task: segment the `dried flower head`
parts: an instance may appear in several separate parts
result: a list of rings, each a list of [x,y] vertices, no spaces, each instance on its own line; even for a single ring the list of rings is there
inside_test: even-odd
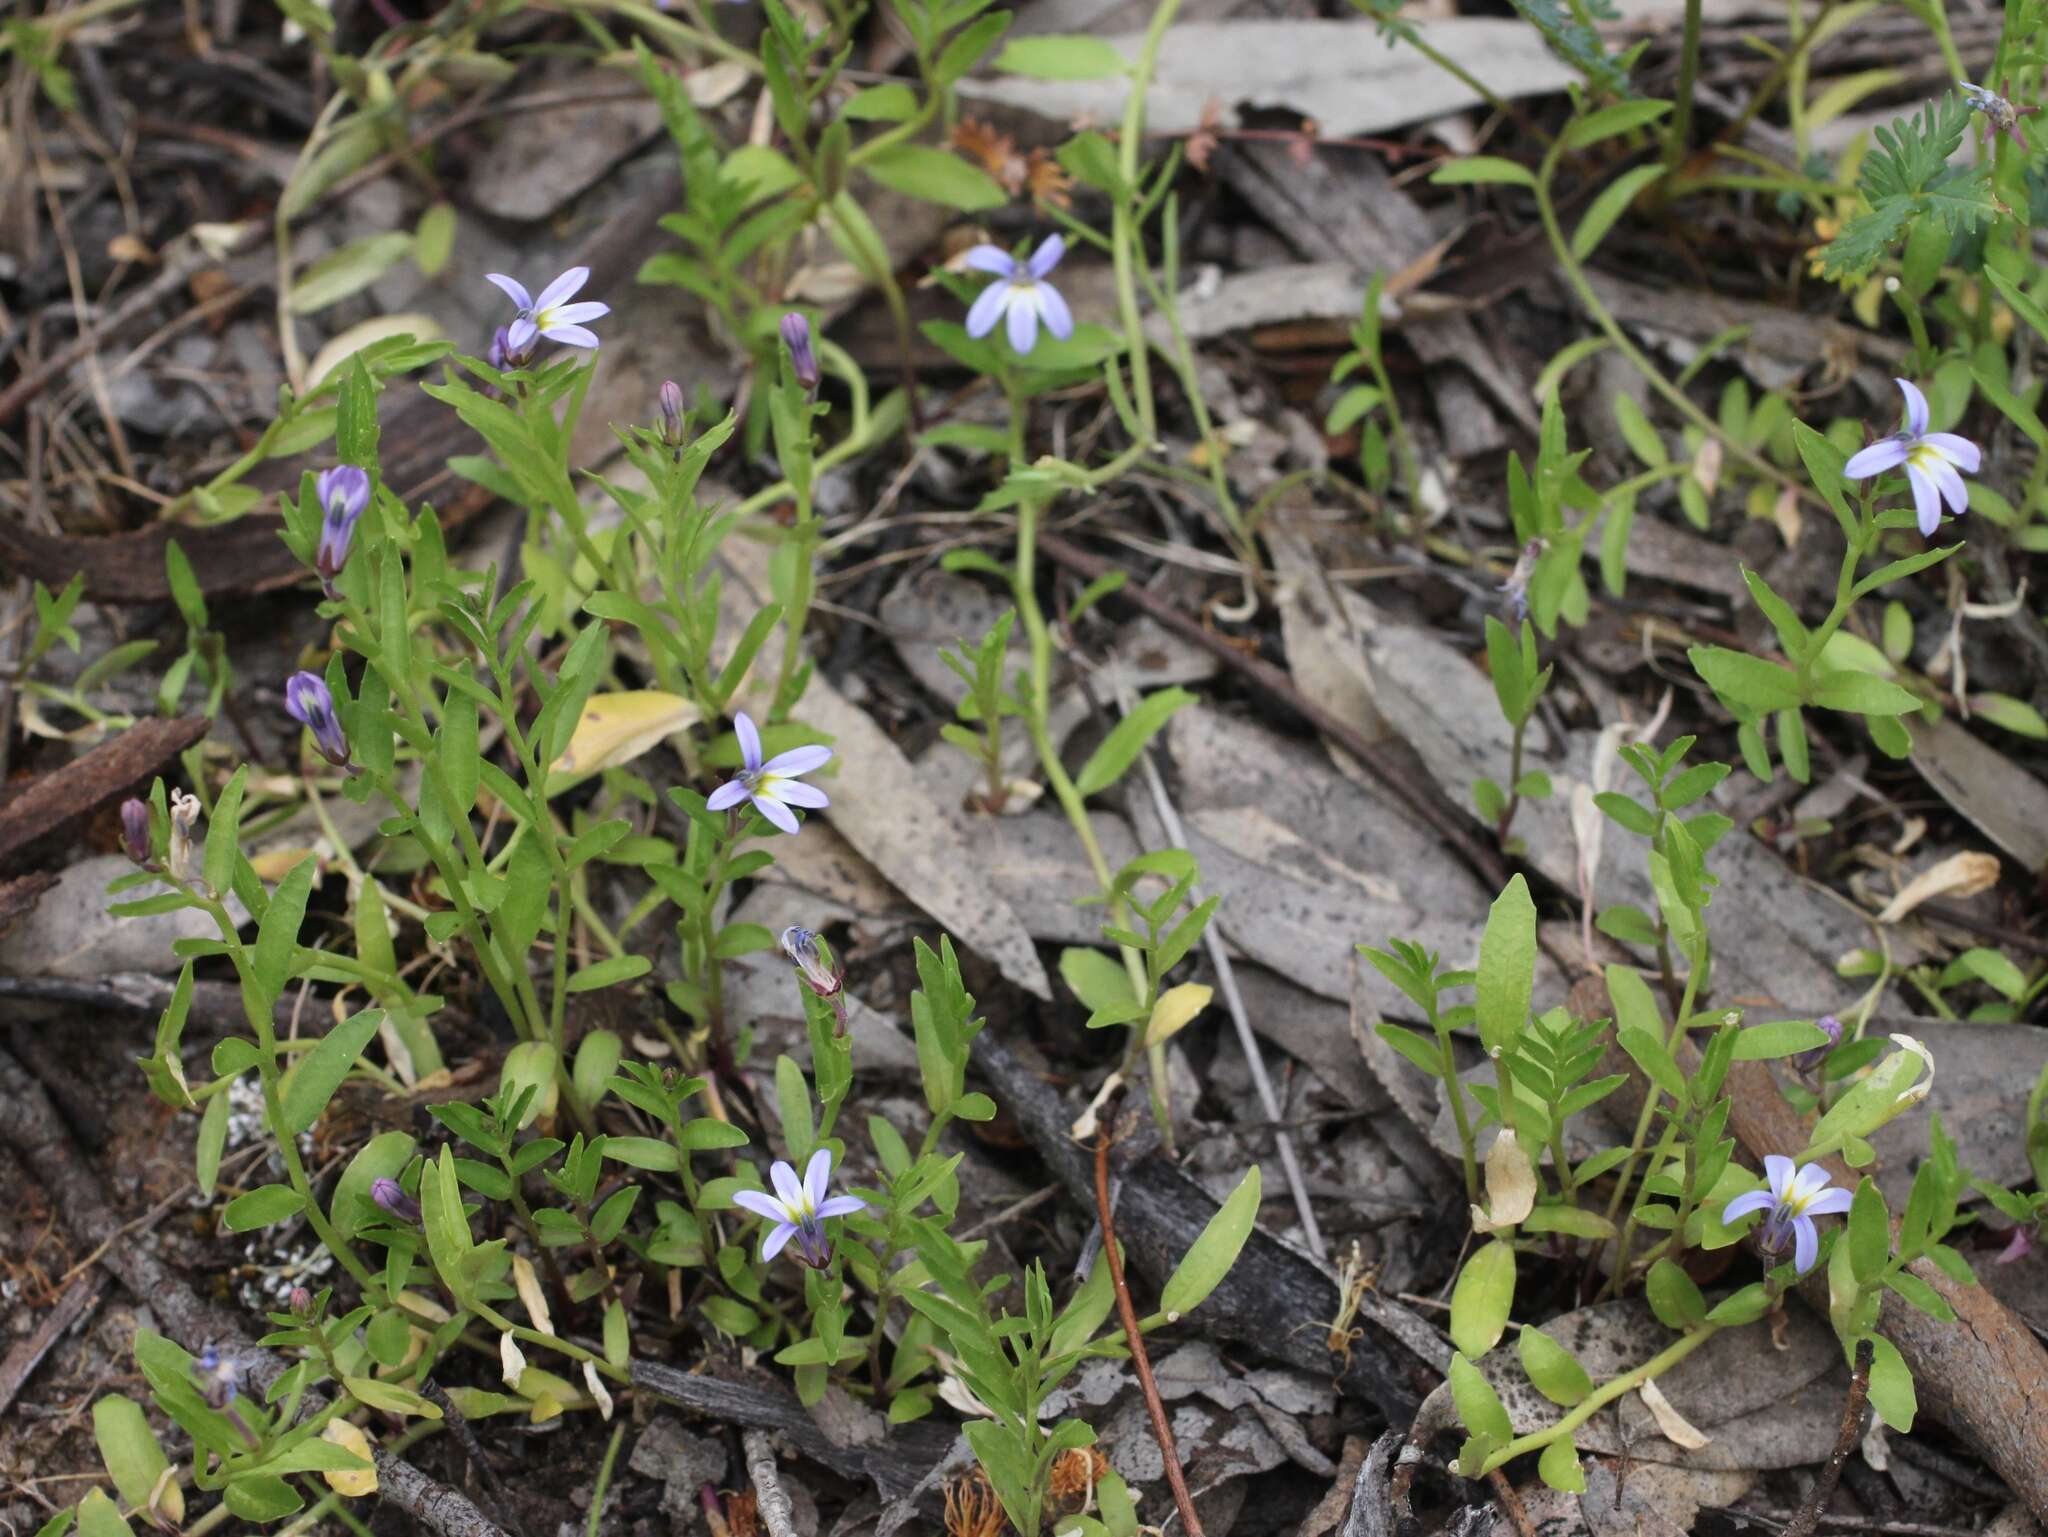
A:
[[[183,791],[173,791],[169,800],[170,830],[168,861],[170,873],[179,881],[190,884],[198,880],[201,872],[202,846],[196,842],[194,836],[202,807],[196,795]]]
[[[843,970],[828,959],[828,952],[821,947],[819,936],[815,932],[800,926],[792,926],[781,932],[780,943],[785,953],[798,968],[808,986],[821,998],[832,998],[842,991],[844,979]]]
[[[1082,1448],[1070,1448],[1060,1453],[1053,1463],[1048,1480],[1049,1492],[1057,1499],[1070,1500],[1076,1497],[1091,1497],[1094,1489],[1110,1466],[1106,1457],[1093,1446]]]
[[[947,1484],[944,1498],[944,1524],[948,1537],[999,1537],[1005,1528],[1006,1516],[1000,1501],[978,1467],[973,1472]]]
[[[756,1537],[760,1529],[757,1494],[750,1489],[732,1494],[726,1502],[726,1524],[732,1537]]]

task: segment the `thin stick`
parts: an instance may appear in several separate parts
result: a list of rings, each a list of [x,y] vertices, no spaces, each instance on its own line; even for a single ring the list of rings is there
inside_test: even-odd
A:
[[[1410,783],[1388,761],[1386,752],[1300,692],[1282,670],[1242,651],[1227,638],[1214,633],[1174,604],[1132,583],[1118,592],[1169,629],[1227,663],[1359,761],[1400,802],[1449,842],[1495,890],[1507,883],[1506,868],[1499,853],[1478,839],[1457,811]],[[1043,532],[1038,539],[1039,551],[1089,580],[1114,569],[1111,563],[1077,548],[1059,535]]]
[[[1103,1236],[1103,1257],[1108,1266],[1118,1311],[1157,1443],[1160,1447],[1171,1491],[1189,1537],[1204,1537],[1182,1470],[1170,1425],[1155,1380],[1115,1238],[1108,1172],[1111,1127],[1120,1104],[1120,1093],[1112,1098],[1100,1123],[1095,1152],[1094,1179],[1099,1219]]]
[[[793,1510],[791,1499],[781,1485],[774,1448],[766,1431],[751,1427],[742,1434],[742,1444],[749,1474],[755,1488],[758,1515],[771,1537],[794,1537]]]
[[[1784,1532],[1783,1537],[1814,1537],[1822,1512],[1832,1497],[1847,1461],[1861,1439],[1872,1356],[1868,1340],[1859,1340],[1856,1349],[1856,1365],[1845,1400],[1837,1441],[1810,1494]]]

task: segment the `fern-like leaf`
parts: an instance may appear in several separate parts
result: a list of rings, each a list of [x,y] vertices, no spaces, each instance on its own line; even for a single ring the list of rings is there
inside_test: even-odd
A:
[[[1853,218],[1821,252],[1823,277],[1859,277],[1869,272],[1920,216],[1936,217],[1950,231],[1972,232],[1998,212],[1986,168],[1949,164],[1968,131],[1971,108],[1952,92],[1915,115],[1874,131],[1878,146],[1865,160],[1858,187],[1870,210]]]
[[[1556,0],[1510,0],[1517,11],[1541,32],[1552,49],[1583,76],[1589,89],[1616,96],[1633,95],[1625,62],[1610,55],[1600,35],[1566,4]]]

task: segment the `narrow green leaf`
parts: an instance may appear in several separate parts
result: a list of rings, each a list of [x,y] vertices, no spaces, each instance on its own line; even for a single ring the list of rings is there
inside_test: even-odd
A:
[[[297,1062],[284,1081],[282,1108],[287,1130],[294,1135],[310,1129],[375,1035],[384,1018],[383,1010],[367,1008],[336,1026]]]
[[[1528,1017],[1536,957],[1536,912],[1524,877],[1517,873],[1492,905],[1482,939],[1477,979],[1476,1018],[1482,1042],[1489,1052],[1506,1050],[1520,1035]]]
[[[1176,1267],[1161,1292],[1160,1307],[1170,1318],[1185,1316],[1205,1300],[1230,1270],[1253,1230],[1259,1206],[1262,1184],[1258,1165],[1253,1165],[1215,1214]]]
[[[1469,1356],[1481,1356],[1494,1347],[1504,1332],[1512,1306],[1516,1279],[1515,1253],[1511,1244],[1495,1238],[1484,1245],[1469,1258],[1460,1273],[1452,1295],[1449,1331],[1455,1345]]]
[[[1142,697],[1090,756],[1075,779],[1075,788],[1084,798],[1113,786],[1132,765],[1138,755],[1177,710],[1194,701],[1194,696],[1183,688],[1170,687]]]

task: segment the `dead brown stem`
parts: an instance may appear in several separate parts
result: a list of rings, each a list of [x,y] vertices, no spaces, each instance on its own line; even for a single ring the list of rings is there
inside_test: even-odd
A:
[[[1845,1400],[1838,1437],[1830,1456],[1807,1499],[1783,1533],[1781,1537],[1813,1537],[1821,1516],[1833,1494],[1849,1457],[1861,1439],[1871,1364],[1871,1348],[1867,1340],[1859,1340],[1856,1347],[1855,1368]]]

